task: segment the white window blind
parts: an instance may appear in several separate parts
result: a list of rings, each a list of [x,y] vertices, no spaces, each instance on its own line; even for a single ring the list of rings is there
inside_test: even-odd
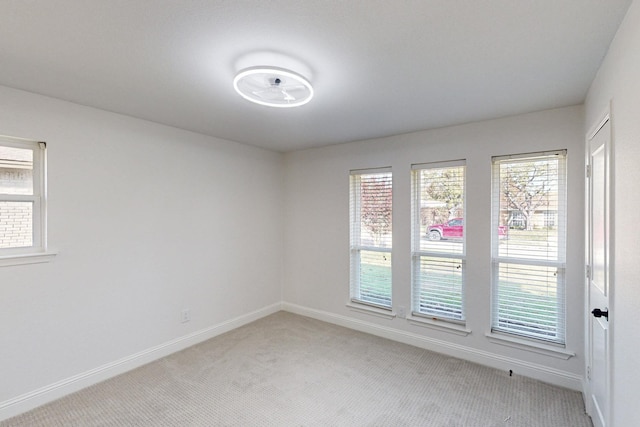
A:
[[[465,204],[465,160],[412,166],[412,311],[414,315],[460,322],[465,321],[464,300],[465,272],[465,237],[464,226]]]
[[[392,175],[390,168],[353,171],[350,174],[350,262],[351,266],[350,281],[350,292],[352,301],[380,307],[387,309],[391,309],[392,279]]]
[[[8,137],[0,137],[0,255],[11,255],[35,253],[44,251],[45,241],[44,234],[45,214],[45,186],[44,182],[45,166],[45,147],[44,143]]]
[[[492,330],[521,336],[564,344],[565,340],[565,264],[566,242],[566,151],[562,151],[493,158],[492,230],[493,288]]]

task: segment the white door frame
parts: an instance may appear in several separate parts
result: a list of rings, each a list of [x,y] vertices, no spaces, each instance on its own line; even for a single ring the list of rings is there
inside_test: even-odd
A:
[[[608,144],[606,148],[606,168],[605,172],[606,180],[605,190],[608,196],[605,209],[609,231],[606,244],[608,276],[607,283],[608,306],[609,314],[613,312],[614,273],[613,266],[613,222],[612,218],[614,197],[613,188],[613,126],[609,106],[607,110],[586,135],[585,152],[585,164],[587,168],[585,183],[585,266],[586,272],[585,287],[585,378],[583,390],[586,410],[591,417],[595,425],[600,425],[599,420],[595,420],[597,416],[595,405],[592,399],[591,379],[592,361],[592,340],[591,285],[590,247],[591,243],[591,202],[590,197],[591,193],[590,182],[588,177],[591,160],[591,141],[604,126],[609,122],[609,133]],[[608,396],[608,404],[606,410],[608,416],[605,422],[608,427],[613,419],[612,410],[613,406],[612,402],[611,385],[613,370],[613,346],[611,340],[613,329],[612,315],[608,323],[608,335],[606,377],[606,392]]]

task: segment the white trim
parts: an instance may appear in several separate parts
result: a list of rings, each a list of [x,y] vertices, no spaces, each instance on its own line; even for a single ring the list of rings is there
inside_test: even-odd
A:
[[[392,173],[392,168],[391,166],[388,166],[384,167],[370,168],[358,169],[354,169],[349,171],[350,175],[355,176],[359,175],[378,174]]]
[[[611,114],[610,113],[610,109],[608,105],[606,109],[600,116],[600,120],[596,121],[596,124],[592,126],[590,130],[586,133],[586,139],[587,145],[589,142],[610,119]]]
[[[436,162],[420,163],[411,165],[411,169],[413,170],[434,169],[452,167],[466,166],[466,159],[461,159],[459,160],[446,161]]]
[[[73,376],[5,401],[0,403],[0,421],[7,419],[97,383],[116,376],[212,338],[282,310],[281,303],[277,303],[240,316],[147,349],[107,364]]]
[[[368,304],[365,302],[353,301],[346,305],[350,310],[385,318],[392,319],[396,317],[396,314],[389,308],[377,307],[372,304]]]
[[[568,149],[559,149],[561,150],[543,151],[539,152],[523,153],[496,156],[492,156],[492,163],[501,162],[507,160],[513,160],[526,159],[524,160],[532,159],[549,157],[554,155],[558,155],[567,156]]]
[[[0,135],[0,145],[10,146],[16,148],[24,148],[24,144],[31,144],[35,143],[42,144],[43,142],[31,139],[25,138],[6,135]],[[46,142],[45,145],[46,147]]]
[[[493,353],[413,333],[375,324],[369,322],[332,313],[283,302],[282,309],[286,311],[334,324],[428,350],[477,363],[501,370],[513,370],[516,374],[521,375],[577,391],[581,391],[583,386],[583,379],[581,375],[500,355]]]
[[[6,194],[2,194],[1,199],[4,202],[20,202],[31,203],[35,204],[38,198],[38,195]]]
[[[417,250],[412,253],[412,257],[417,258],[421,257],[442,258],[458,260],[462,262],[466,262],[466,256],[464,253],[446,252],[436,252]]]
[[[58,253],[55,251],[46,251],[48,252],[36,253],[25,253],[1,256],[0,257],[0,267],[32,264],[41,263],[47,263],[52,261]]]
[[[511,336],[488,332],[484,335],[493,343],[514,348],[527,350],[539,354],[549,356],[565,360],[575,356],[575,353],[567,350],[563,347],[557,346],[552,344],[548,344],[540,342],[536,342]]]
[[[391,254],[392,252],[392,248],[390,247],[385,247],[381,246],[377,247],[371,246],[363,246],[355,245],[351,247],[351,251],[353,252],[362,251],[374,252],[387,253]]]
[[[522,258],[511,257],[505,256],[495,256],[492,261],[494,265],[502,263],[505,264],[517,264],[533,266],[539,266],[563,269],[566,269],[566,263],[562,261],[551,261],[544,259]]]
[[[467,336],[473,332],[470,329],[466,328],[465,324],[458,324],[457,321],[450,321],[445,318],[425,318],[424,315],[418,314],[414,314],[407,317],[407,321],[412,324],[418,326],[425,327],[458,335],[463,336]]]

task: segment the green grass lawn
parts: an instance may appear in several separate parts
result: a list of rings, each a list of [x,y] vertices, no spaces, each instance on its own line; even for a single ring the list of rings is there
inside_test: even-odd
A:
[[[392,269],[391,266],[391,255],[388,253],[379,253],[366,251],[362,251],[361,255],[360,272],[360,298],[364,301],[387,306],[391,306]]]
[[[502,280],[499,284],[498,299],[498,308],[500,312],[500,318],[505,327],[526,330],[531,330],[544,336],[555,336],[558,326],[556,321],[558,312],[556,297],[554,288],[547,294],[532,290],[526,281],[515,282]],[[461,318],[462,314],[463,295],[461,293],[461,271],[448,274],[423,266],[421,272],[423,285],[420,290],[419,301],[420,311],[426,314],[434,314],[454,318]],[[369,252],[361,259],[360,284],[360,298],[365,301],[387,306],[391,305],[392,270],[390,253]],[[531,324],[531,319],[535,319],[535,323]],[[526,314],[523,317],[518,312]],[[515,312],[510,311],[515,308]]]

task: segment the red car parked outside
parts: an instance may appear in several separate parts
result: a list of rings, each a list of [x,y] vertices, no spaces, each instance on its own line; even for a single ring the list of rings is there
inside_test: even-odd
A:
[[[464,222],[463,218],[454,218],[442,224],[434,224],[428,227],[427,232],[427,236],[429,240],[454,239],[462,239],[464,230]],[[498,226],[498,234],[499,238],[504,238],[507,234],[507,226]]]

